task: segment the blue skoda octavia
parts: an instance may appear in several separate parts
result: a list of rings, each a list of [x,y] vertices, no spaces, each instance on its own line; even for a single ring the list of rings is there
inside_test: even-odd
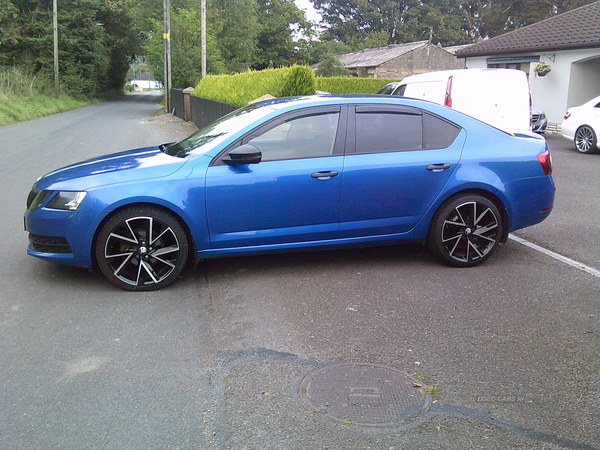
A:
[[[489,258],[512,231],[544,221],[552,210],[555,190],[550,153],[544,139],[531,135],[515,135],[506,133],[446,107],[414,99],[379,96],[333,96],[329,95],[279,99],[243,107],[179,142],[113,154],[59,169],[38,179],[28,197],[24,223],[29,236],[28,254],[50,261],[101,270],[108,280],[126,290],[154,290],[170,284],[187,265],[206,258],[255,253],[360,245],[423,242],[438,259],[457,267],[475,266]]]

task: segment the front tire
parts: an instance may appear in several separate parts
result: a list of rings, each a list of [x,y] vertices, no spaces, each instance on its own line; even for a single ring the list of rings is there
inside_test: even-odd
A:
[[[98,235],[95,246],[97,263],[105,277],[112,283],[126,290],[147,291],[159,289],[171,283],[181,272],[186,265],[188,253],[188,244],[186,234],[179,222],[165,211],[151,207],[132,207],[121,211],[110,218],[103,226]]]
[[[470,267],[478,265],[490,257],[497,249],[501,239],[503,226],[501,214],[493,202],[482,196],[475,194],[464,194],[449,199],[441,205],[432,220],[427,239],[427,246],[434,255],[447,264],[457,267]]]
[[[581,153],[588,154],[598,152],[597,137],[594,131],[589,125],[583,125],[577,129],[574,138],[574,143],[577,149]]]

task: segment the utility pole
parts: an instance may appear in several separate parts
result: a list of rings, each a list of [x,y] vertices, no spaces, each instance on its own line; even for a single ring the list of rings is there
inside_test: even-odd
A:
[[[206,50],[207,46],[206,39],[206,0],[202,0],[201,3],[201,51],[202,79],[206,76],[207,72],[206,67]]]
[[[171,103],[171,62],[170,39],[170,4],[169,0],[163,0],[164,30],[163,38],[164,42],[164,80],[165,102],[165,108],[167,113],[172,112]]]
[[[56,94],[58,95],[59,89],[59,77],[58,54],[58,40],[57,17],[57,0],[53,0],[53,33],[54,55],[54,81]]]
[[[427,53],[428,57],[430,53],[430,47],[432,43],[432,40],[433,26],[429,26],[429,37],[427,49]]]

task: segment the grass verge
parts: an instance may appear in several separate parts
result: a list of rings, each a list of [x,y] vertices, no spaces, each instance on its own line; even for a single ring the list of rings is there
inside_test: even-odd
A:
[[[14,96],[0,97],[0,127],[45,116],[78,108],[88,105],[95,102],[94,100],[77,100],[71,97],[65,95],[53,96],[42,94],[35,94],[26,97],[20,96]]]

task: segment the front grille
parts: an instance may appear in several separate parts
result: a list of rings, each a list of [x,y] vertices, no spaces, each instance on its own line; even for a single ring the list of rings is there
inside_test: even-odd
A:
[[[29,236],[29,240],[31,243],[34,250],[39,252],[50,253],[73,253],[66,239],[62,237],[43,236],[30,233]]]
[[[540,119],[540,115],[538,114],[533,114],[532,117],[533,122],[535,122],[539,120]]]

